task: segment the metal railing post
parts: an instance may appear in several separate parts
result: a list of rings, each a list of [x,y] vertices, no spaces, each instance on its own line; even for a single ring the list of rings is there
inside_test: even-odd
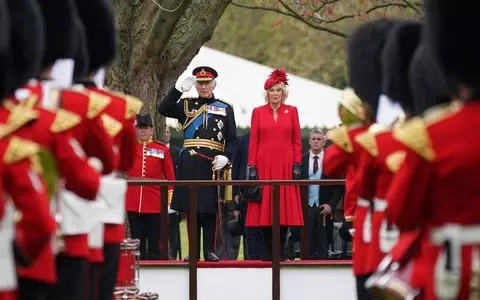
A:
[[[284,247],[281,245],[280,230],[280,199],[279,195],[280,185],[273,185],[272,188],[273,192],[272,203],[272,300],[280,300],[280,260],[282,255],[281,250]]]
[[[188,228],[189,250],[189,300],[197,300],[197,262],[199,258],[197,252],[198,252],[197,221],[198,217],[197,212],[197,190],[195,186],[189,186],[189,212],[187,217],[188,219]]]
[[[160,204],[161,208],[160,221],[160,250],[161,248],[160,254],[162,260],[169,260],[169,247],[168,214],[168,186],[163,185],[159,188],[161,188],[161,199]]]

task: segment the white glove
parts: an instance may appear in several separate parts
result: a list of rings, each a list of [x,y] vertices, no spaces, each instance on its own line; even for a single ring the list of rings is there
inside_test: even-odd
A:
[[[226,156],[220,155],[216,155],[212,163],[213,165],[214,170],[220,170],[222,169],[228,164],[229,160]]]
[[[189,76],[181,82],[176,84],[176,89],[183,93],[188,92],[196,81],[196,77],[194,76]]]

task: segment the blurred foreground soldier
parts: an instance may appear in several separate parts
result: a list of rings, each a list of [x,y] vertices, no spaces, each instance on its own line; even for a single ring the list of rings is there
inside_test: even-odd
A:
[[[393,26],[393,22],[385,20],[379,20],[360,25],[350,36],[348,40],[348,70],[350,88],[346,89],[340,103],[339,113],[344,125],[330,131],[327,136],[333,143],[325,152],[323,171],[329,176],[339,178],[346,173],[346,192],[344,200],[345,210],[345,222],[340,230],[343,237],[348,236],[353,223],[354,240],[353,251],[353,269],[357,282],[357,293],[358,299],[372,299],[364,286],[366,279],[373,273],[365,259],[371,238],[370,225],[371,202],[359,196],[359,188],[358,177],[362,156],[366,154],[364,148],[359,145],[356,139],[359,135],[366,132],[370,126],[375,115],[375,111],[381,92],[382,82],[381,55],[387,35]]]
[[[215,98],[213,91],[216,85],[217,72],[212,67],[202,66],[194,69],[191,76],[178,83],[158,106],[158,112],[166,117],[177,119],[183,132],[185,140],[178,161],[176,179],[181,180],[211,180],[215,173],[229,167],[237,150],[236,123],[232,106],[222,100]],[[216,225],[216,215],[220,201],[229,195],[222,195],[217,187],[196,187],[198,220],[196,233],[198,244],[198,260],[200,256],[200,231],[203,227],[203,252],[205,261],[220,261],[214,252]],[[180,212],[195,213],[189,211],[189,188],[177,185],[174,190],[171,208]],[[182,94],[190,90],[194,84],[197,90],[199,97],[181,98]]]
[[[382,67],[383,83],[381,103],[372,103],[377,111],[376,122],[391,120],[385,123],[374,123],[367,132],[357,136],[357,141],[366,151],[362,158],[359,176],[359,196],[372,204],[371,223],[371,238],[367,262],[368,270],[375,271],[384,255],[388,253],[397,242],[399,235],[398,228],[393,224],[386,221],[384,215],[387,209],[386,194],[394,174],[401,164],[405,154],[405,147],[392,137],[392,126],[396,127],[401,125],[404,120],[402,116],[410,117],[414,111],[412,94],[409,82],[409,66],[419,43],[421,32],[421,23],[417,22],[398,21],[389,35],[381,57]],[[371,287],[373,282],[377,283],[379,272],[377,272],[367,280],[367,287],[375,298],[385,299],[386,292],[378,294],[379,290]],[[386,100],[393,105],[391,110],[384,110]],[[406,300],[410,291],[400,291]],[[380,283],[388,282],[390,278],[382,277]],[[406,236],[412,236],[408,232]],[[402,243],[406,243],[404,237]]]
[[[37,116],[34,112],[19,108],[15,114],[9,114],[8,122],[0,130],[0,179],[0,192],[2,196],[0,207],[0,252],[0,299],[17,299],[17,295],[19,286],[15,263],[29,264],[33,263],[48,244],[55,229],[55,223],[49,212],[48,201],[44,183],[32,164],[39,152],[40,148],[38,144],[10,135],[15,134],[15,130],[28,127],[28,123],[35,120]],[[21,19],[20,9],[29,14],[38,14],[34,7],[30,6],[24,1],[19,1],[15,3],[8,3],[11,10],[7,12],[7,3],[3,1],[0,4],[0,54],[1,58],[0,73],[0,98],[3,102],[6,95],[15,88],[6,82],[6,77],[10,78],[13,74],[14,69],[3,60],[10,55],[10,19],[6,17],[8,13],[15,20]],[[42,52],[41,43],[36,51]],[[35,20],[31,18],[32,23],[35,24]],[[40,33],[42,28],[38,27]]]
[[[101,114],[101,119],[108,133],[112,137],[115,150],[116,169],[109,175],[102,177],[102,181],[122,187],[126,187],[126,182],[119,179],[118,173],[127,173],[134,165],[137,142],[134,124],[136,115],[143,103],[135,97],[107,89],[102,87],[104,78],[104,69],[114,60],[116,53],[116,40],[115,17],[107,0],[80,0],[75,2],[79,16],[85,29],[89,61],[83,77],[75,78],[75,84],[81,85],[86,89],[109,98],[109,102]],[[118,193],[118,197],[114,197],[115,201],[110,201],[108,208],[102,220],[104,224],[104,235],[103,254],[97,262],[100,271],[96,280],[98,290],[90,290],[98,294],[98,299],[111,299],[117,277],[120,250],[121,244],[125,237],[124,221],[125,201],[125,194]],[[113,190],[105,185],[106,191]]]
[[[480,197],[478,167],[480,163],[480,134],[477,128],[480,126],[480,103],[479,99],[480,91],[480,59],[478,55],[479,43],[469,31],[476,23],[480,9],[480,2],[460,1],[424,0],[425,14],[424,41],[434,54],[425,56],[426,59],[433,57],[438,58],[438,64],[445,73],[451,94],[455,101],[436,105],[425,111],[422,116],[413,118],[394,131],[394,136],[409,148],[404,161],[395,176],[387,196],[388,206],[387,217],[402,230],[411,230],[420,226],[422,230],[421,249],[415,260],[421,270],[416,270],[414,275],[422,284],[426,299],[478,299],[480,295],[480,206],[477,201]]]
[[[30,139],[41,145],[43,156],[54,162],[55,167],[65,184],[58,187],[58,193],[54,198],[59,200],[53,203],[56,208],[65,208],[62,202],[77,196],[87,205],[87,201],[96,199],[99,186],[99,176],[96,170],[89,166],[84,153],[74,136],[74,131],[81,121],[80,116],[61,109],[43,109],[39,104],[44,100],[52,99],[41,92],[24,87],[28,80],[38,75],[40,66],[42,79],[50,79],[52,67],[56,60],[51,57],[68,57],[69,50],[74,47],[68,43],[73,27],[69,26],[72,17],[69,2],[63,0],[53,6],[53,11],[59,12],[63,18],[53,18],[59,25],[51,23],[52,6],[39,1],[44,16],[48,18],[46,40],[48,41],[45,53],[37,53],[35,42],[44,37],[42,18],[28,13],[27,3],[18,8],[23,15],[12,22],[12,32],[16,32],[12,54],[12,62],[16,71],[12,77],[12,94],[4,103],[4,108],[11,113],[22,107],[33,109],[38,116],[37,121],[29,123],[29,130],[18,130],[18,136]],[[21,266],[18,270],[21,286],[20,299],[26,299],[50,292],[53,285],[60,279],[59,285],[67,288],[61,295],[70,299],[80,296],[84,284],[86,261],[88,255],[87,234],[85,227],[69,224],[69,219],[62,210],[62,218],[58,220],[62,234],[50,245],[46,245],[37,261],[28,266]],[[56,43],[52,44],[51,35],[53,26],[55,28]],[[2,114],[0,118],[2,122],[9,119]],[[68,37],[66,41],[60,38],[63,34]],[[61,252],[57,257],[58,265],[54,256],[57,252]],[[61,272],[57,278],[56,266]],[[51,175],[44,171],[44,176]],[[11,3],[19,4],[19,0]],[[59,295],[55,299],[63,299]],[[62,285],[62,280],[68,284]],[[71,298],[69,292],[74,294]],[[36,1],[29,4],[34,5]]]
[[[5,1],[1,1],[0,6],[0,67],[0,99],[2,99],[6,94],[7,69],[9,56],[10,32],[10,28],[8,12],[7,7]]]
[[[126,208],[128,215],[128,219],[130,226],[131,238],[140,240],[140,260],[160,260],[160,250],[165,252],[165,249],[160,249],[160,234],[161,190],[159,186],[129,186],[127,190],[126,203]],[[173,163],[167,146],[153,140],[154,129],[151,115],[137,115],[136,121],[136,125],[138,140],[134,166],[127,172],[128,178],[134,178],[163,179],[171,181],[175,179]],[[170,203],[174,187],[170,186],[168,192],[168,201]]]

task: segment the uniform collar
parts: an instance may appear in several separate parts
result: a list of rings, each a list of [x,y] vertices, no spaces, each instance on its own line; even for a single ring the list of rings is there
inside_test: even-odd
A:
[[[152,137],[147,140],[148,141],[142,142],[141,140],[137,139],[137,142],[140,144],[145,145],[149,144],[153,142],[153,138]]]

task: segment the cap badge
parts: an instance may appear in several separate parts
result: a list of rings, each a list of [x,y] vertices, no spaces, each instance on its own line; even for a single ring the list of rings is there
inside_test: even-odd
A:
[[[206,73],[204,69],[203,68],[200,72],[200,74],[201,76],[205,76]]]

